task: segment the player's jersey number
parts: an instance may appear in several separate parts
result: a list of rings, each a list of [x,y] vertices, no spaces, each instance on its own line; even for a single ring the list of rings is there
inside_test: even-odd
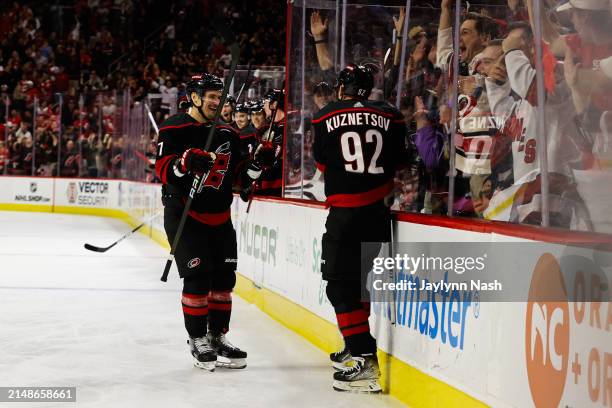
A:
[[[368,161],[364,156],[362,137],[358,132],[346,132],[342,134],[340,139],[342,154],[345,161],[345,168],[347,172],[358,173],[362,173],[366,172],[366,164],[368,164],[367,173],[372,174],[383,174],[385,170],[376,163],[379,158],[382,151],[383,143],[383,138],[381,133],[375,129],[370,129],[365,134],[365,143],[375,143],[375,152]]]

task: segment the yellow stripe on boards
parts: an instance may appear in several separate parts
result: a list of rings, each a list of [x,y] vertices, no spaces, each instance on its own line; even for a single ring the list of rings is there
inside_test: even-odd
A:
[[[10,204],[0,203],[0,211],[8,211],[31,212],[52,212],[52,205],[41,205],[19,204]]]

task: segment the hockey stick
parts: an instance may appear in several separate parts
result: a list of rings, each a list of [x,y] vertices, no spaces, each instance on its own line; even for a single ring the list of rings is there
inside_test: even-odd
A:
[[[149,223],[162,214],[163,213],[159,212],[150,217],[127,233],[110,245],[106,247],[100,247],[87,243],[84,244],[84,248],[91,251],[103,253],[106,252],[118,244],[122,241],[129,237],[144,226]]]
[[[247,85],[248,83],[250,87],[249,80],[249,79],[251,72],[251,63],[249,63],[246,76],[245,81],[240,89],[238,94],[236,98],[236,103],[239,103],[240,98],[243,92]]]
[[[172,245],[161,279],[161,281],[166,282],[180,238],[182,234],[189,211],[195,195],[201,190],[203,180],[206,180],[208,174],[194,177],[193,183],[181,217],[179,225],[175,236]],[[218,123],[222,109],[226,101],[230,85],[233,80],[238,62],[240,49],[237,43],[233,43],[230,47],[230,51],[232,60],[228,77],[226,78],[219,104],[216,110],[204,149],[206,151],[210,150],[216,129],[216,124]]]
[[[158,133],[159,135],[159,130],[157,125],[155,121],[152,113],[147,103],[144,104],[148,114],[148,117],[157,135]]]

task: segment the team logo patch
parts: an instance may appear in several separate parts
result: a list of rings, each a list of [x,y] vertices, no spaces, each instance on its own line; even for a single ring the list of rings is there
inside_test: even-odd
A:
[[[66,193],[67,194],[68,202],[71,203],[75,203],[77,198],[77,187],[75,182],[70,182],[68,185]]]
[[[192,269],[198,266],[201,262],[200,258],[194,258],[190,260],[187,265],[188,267],[188,268]]]

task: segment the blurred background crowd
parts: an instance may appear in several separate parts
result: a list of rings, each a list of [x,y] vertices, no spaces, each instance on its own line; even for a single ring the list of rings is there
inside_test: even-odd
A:
[[[215,1],[172,2],[157,0],[134,1],[130,0],[33,1],[0,2],[0,174],[23,175],[110,177],[124,177],[125,160],[140,160],[155,157],[154,131],[148,132],[127,158],[125,154],[125,138],[130,126],[126,111],[145,101],[148,95],[158,95],[159,99],[149,105],[158,124],[172,111],[176,111],[177,101],[184,93],[184,83],[194,74],[205,71],[221,76],[229,63],[229,53],[218,33],[213,30],[211,21],[221,13],[232,24],[231,29],[241,46],[241,64],[260,67],[284,66],[285,7],[275,7],[278,2],[267,0],[257,2]]]

